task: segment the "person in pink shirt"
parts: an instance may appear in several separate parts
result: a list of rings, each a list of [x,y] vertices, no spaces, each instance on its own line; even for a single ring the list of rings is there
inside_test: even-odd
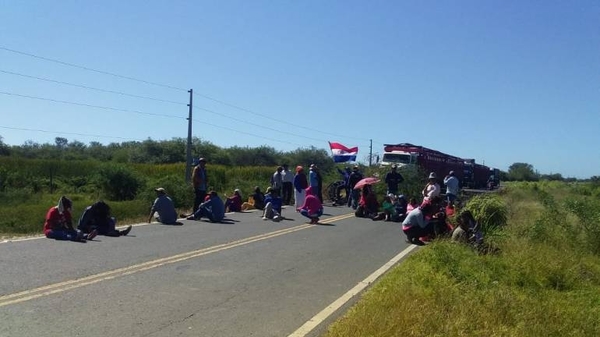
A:
[[[306,190],[306,196],[303,205],[297,209],[298,212],[311,220],[310,224],[317,224],[321,215],[322,217],[323,211],[323,207],[321,201],[316,197],[312,187],[309,186]]]

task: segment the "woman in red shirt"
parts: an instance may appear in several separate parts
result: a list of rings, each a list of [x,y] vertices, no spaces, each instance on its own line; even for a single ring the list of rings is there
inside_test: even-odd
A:
[[[49,209],[46,216],[44,227],[44,233],[47,238],[52,238],[58,240],[84,241],[93,239],[97,234],[95,230],[88,234],[78,231],[73,228],[71,211],[72,209],[72,201],[63,195],[59,200],[58,204]]]

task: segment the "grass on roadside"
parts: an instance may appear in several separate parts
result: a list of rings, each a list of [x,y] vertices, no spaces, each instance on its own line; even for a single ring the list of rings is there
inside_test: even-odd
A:
[[[355,336],[580,336],[599,336],[600,330],[600,257],[594,253],[594,247],[587,244],[594,231],[578,231],[580,220],[567,211],[565,206],[569,199],[570,190],[565,185],[549,188],[515,185],[502,196],[508,203],[508,222],[499,245],[500,253],[493,255],[480,255],[466,246],[445,241],[439,241],[421,249],[395,268],[364,294],[360,301],[340,319],[329,327],[326,337]],[[600,210],[588,205],[585,211],[595,214]]]

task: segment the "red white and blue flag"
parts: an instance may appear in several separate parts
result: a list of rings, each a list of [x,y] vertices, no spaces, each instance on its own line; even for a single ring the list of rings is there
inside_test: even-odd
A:
[[[339,163],[341,162],[356,161],[356,157],[358,152],[358,147],[349,148],[339,143],[335,142],[329,142],[330,148],[332,152],[333,156],[334,162]]]

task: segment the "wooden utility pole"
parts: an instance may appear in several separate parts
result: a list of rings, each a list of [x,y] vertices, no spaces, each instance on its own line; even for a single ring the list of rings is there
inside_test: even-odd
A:
[[[369,149],[370,147],[369,156],[369,167],[372,166],[372,161],[373,157],[372,150],[372,139],[370,139],[370,145]]]
[[[191,181],[191,175],[192,157],[191,153],[192,141],[192,113],[193,93],[193,89],[189,89],[189,102],[188,106],[189,108],[189,115],[187,119],[188,121],[188,133],[186,151],[186,165],[185,178],[188,183]]]

